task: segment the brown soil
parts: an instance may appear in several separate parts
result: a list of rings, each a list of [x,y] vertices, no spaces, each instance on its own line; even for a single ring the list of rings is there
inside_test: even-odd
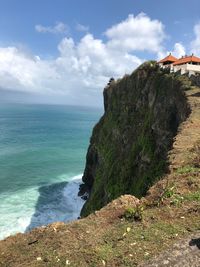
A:
[[[194,87],[186,92],[191,108],[191,113],[187,121],[182,124],[174,141],[173,147],[169,154],[169,173],[149,190],[147,197],[139,200],[133,196],[125,195],[115,200],[99,211],[83,219],[67,224],[61,223],[57,223],[44,227],[36,229],[26,234],[18,234],[8,238],[0,242],[0,267],[20,267],[45,266],[49,267],[64,266],[132,266],[160,266],[164,266],[163,259],[157,260],[156,265],[152,265],[150,260],[164,251],[170,251],[170,247],[178,242],[182,245],[182,240],[189,240],[194,236],[198,235],[200,228],[200,109],[200,88]],[[187,266],[196,266],[195,261],[199,260],[196,252],[193,265],[184,265]],[[187,253],[183,254],[187,262]],[[185,246],[180,248],[185,251]]]

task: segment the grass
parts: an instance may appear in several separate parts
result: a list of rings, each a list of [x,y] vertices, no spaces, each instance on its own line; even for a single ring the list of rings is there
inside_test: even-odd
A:
[[[200,191],[198,191],[184,195],[184,199],[186,200],[193,201],[200,201]]]
[[[186,174],[191,173],[200,172],[200,168],[191,166],[183,166],[185,167],[181,167],[176,170],[176,173],[179,174]]]

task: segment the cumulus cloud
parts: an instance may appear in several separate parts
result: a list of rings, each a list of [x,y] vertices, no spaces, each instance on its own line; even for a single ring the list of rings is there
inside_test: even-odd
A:
[[[40,60],[39,56],[31,56],[27,54],[15,47],[8,47],[6,48],[0,48],[0,87],[4,88],[13,89],[21,91],[32,92],[43,90],[43,92],[48,92],[52,91],[52,84],[48,81],[51,77],[58,78],[58,76],[50,61]]]
[[[191,51],[192,53],[200,55],[200,22],[194,26],[194,30],[195,38],[191,43]]]
[[[178,58],[179,58],[185,55],[186,54],[186,50],[182,43],[175,43],[173,49],[174,50],[168,51],[164,49],[159,51],[158,53],[158,57],[157,59],[159,60],[167,56],[168,55],[170,54],[168,53],[172,53],[172,55]]]
[[[69,32],[69,27],[67,25],[62,22],[58,22],[53,26],[44,26],[39,24],[35,26],[35,30],[40,33],[44,33],[61,34],[65,34]]]
[[[185,55],[186,53],[185,47],[180,43],[175,43],[174,47],[174,51],[173,49],[172,53],[175,57],[179,58]]]
[[[79,31],[84,32],[88,32],[89,30],[89,26],[84,25],[79,23],[77,23],[76,26],[76,30]]]
[[[36,55],[30,55],[16,47],[10,47],[0,48],[0,87],[7,89],[12,88],[13,90],[33,93],[55,95],[59,94],[65,96],[70,102],[95,101],[99,96],[101,99],[101,91],[111,76],[117,78],[122,76],[126,73],[130,73],[145,60],[134,55],[137,50],[158,53],[162,48],[162,42],[165,37],[164,28],[161,22],[157,20],[152,20],[146,15],[142,13],[135,17],[131,15],[125,20],[117,24],[106,30],[105,35],[108,40],[99,39],[95,38],[91,33],[87,33],[79,42],[75,42],[73,38],[63,38],[58,45],[59,56],[51,60],[46,60],[42,59]],[[36,30],[40,32],[61,33],[65,31],[66,27],[61,22],[52,27],[45,27],[37,24]],[[181,47],[176,46],[177,50]]]
[[[115,49],[123,49],[126,51],[140,50],[145,51],[159,52],[161,48],[162,43],[165,38],[164,27],[160,21],[156,20],[151,20],[145,13],[141,13],[135,17],[133,15],[129,15],[128,18],[120,23],[113,26],[104,33],[110,39],[108,43],[109,47]]]

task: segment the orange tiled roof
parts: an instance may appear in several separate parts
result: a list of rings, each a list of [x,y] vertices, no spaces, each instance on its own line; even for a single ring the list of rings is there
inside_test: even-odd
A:
[[[168,62],[168,61],[173,63],[174,62],[178,60],[177,58],[171,55],[171,52],[168,56],[158,62],[159,63],[161,63]]]
[[[179,59],[172,64],[175,65],[180,65],[193,62],[196,63],[200,63],[200,58],[197,57],[193,55],[189,56],[186,56]]]

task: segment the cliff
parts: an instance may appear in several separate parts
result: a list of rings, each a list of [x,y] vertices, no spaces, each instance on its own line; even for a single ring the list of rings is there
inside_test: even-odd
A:
[[[121,190],[120,173],[127,189],[127,180],[130,185],[131,191],[135,189],[131,185],[138,184],[136,191],[139,196],[146,194],[141,200],[131,195],[123,195],[112,201],[100,210],[93,213],[87,217],[68,224],[58,223],[35,229],[29,233],[12,236],[0,242],[0,267],[45,267],[84,266],[111,267],[118,266],[122,267],[173,266],[198,267],[200,262],[199,245],[200,228],[199,224],[200,218],[200,87],[191,86],[188,78],[167,73],[157,68],[156,64],[151,62],[143,65],[131,75],[111,84],[104,90],[105,104],[105,114],[94,130],[87,156],[87,163],[84,178],[85,184],[82,188],[82,192],[89,192],[90,196],[83,211],[86,213],[97,208],[91,201],[96,198],[99,207],[111,199],[115,195],[107,196],[108,189],[114,187],[108,181],[108,176]],[[127,159],[131,164],[134,175],[126,176],[122,170]],[[116,154],[107,155],[107,145],[108,151],[121,152]],[[97,189],[104,196],[102,200],[96,193]],[[107,174],[103,172],[102,165],[111,172]],[[106,166],[106,162],[114,164],[112,169]],[[131,147],[139,146],[133,154]],[[98,178],[98,172],[102,173],[101,182]],[[155,184],[145,193],[151,183]],[[143,181],[147,182],[144,189],[142,185]],[[116,118],[120,118],[122,125],[118,122]],[[147,170],[148,176],[145,175],[144,169]],[[155,157],[152,150],[155,148]],[[113,163],[116,157],[117,164]],[[110,174],[116,174],[115,178]],[[99,181],[101,187],[97,187]],[[87,173],[92,175],[86,177]],[[136,114],[139,116],[129,116]],[[109,122],[113,122],[110,127]],[[115,168],[119,173],[115,172]]]
[[[87,154],[86,165],[83,177],[84,185],[81,186],[80,195],[85,193],[89,194],[89,198],[83,208],[81,213],[82,217],[87,215],[94,211],[99,209],[114,199],[123,194],[131,194],[139,198],[145,195],[149,187],[163,175],[167,170],[167,162],[166,157],[178,128],[181,122],[185,120],[189,113],[189,109],[184,92],[191,83],[185,78],[168,73],[168,71],[160,69],[155,62],[147,62],[142,65],[130,75],[126,75],[123,79],[116,81],[112,81],[104,90],[104,101],[105,113],[93,130],[89,148]]]

